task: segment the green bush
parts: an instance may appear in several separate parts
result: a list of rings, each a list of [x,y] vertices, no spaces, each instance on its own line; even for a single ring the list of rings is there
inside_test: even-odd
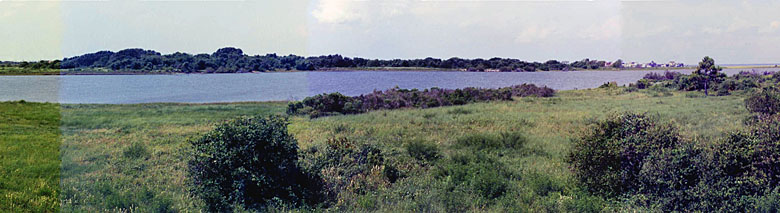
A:
[[[460,190],[467,191],[474,191],[482,197],[489,200],[495,199],[504,195],[509,188],[509,181],[514,175],[505,170],[503,165],[495,159],[485,154],[479,153],[456,153],[440,166],[436,173],[436,177],[447,182],[447,191],[456,191]]]
[[[682,142],[676,128],[668,124],[660,124],[656,119],[642,114],[625,113],[611,116],[605,121],[595,123],[583,137],[574,140],[574,146],[568,158],[576,178],[588,188],[593,193],[610,197],[621,195],[627,192],[631,192],[638,188],[639,178],[638,176],[646,158],[653,155],[658,155],[664,151],[674,149]]]
[[[440,156],[438,147],[434,144],[430,143],[420,140],[414,140],[405,145],[408,154],[419,161],[427,162],[428,161],[433,161],[438,159],[442,156]]]
[[[777,114],[780,110],[780,89],[773,87],[768,87],[761,90],[761,91],[745,99],[745,105],[748,110],[753,113],[758,113],[762,115],[770,115]]]
[[[698,194],[696,189],[702,177],[700,174],[705,170],[706,165],[702,163],[706,161],[698,148],[695,148],[692,143],[687,143],[672,149],[668,149],[657,152],[653,155],[648,156],[643,164],[638,176],[638,187],[635,192],[649,199],[654,207],[659,208],[665,211],[673,210],[678,211],[683,211],[694,208],[697,203],[697,198]]]
[[[123,154],[125,158],[136,159],[149,157],[150,154],[147,148],[144,144],[139,142],[137,142],[133,143],[124,149]]]
[[[510,149],[522,149],[526,143],[528,141],[523,134],[518,132],[504,132],[499,134],[491,133],[483,133],[473,134],[467,135],[459,138],[455,141],[456,146],[474,148],[480,150]]]
[[[192,157],[188,164],[188,176],[191,182],[190,191],[205,202],[209,211],[230,211],[236,207],[251,210],[262,210],[270,203],[279,203],[292,206],[310,205],[320,202],[320,180],[314,176],[306,174],[298,165],[298,150],[297,141],[287,131],[287,120],[280,117],[273,116],[266,118],[246,118],[230,121],[219,125],[199,139],[190,141],[193,149]]]
[[[327,201],[339,201],[332,204],[346,205],[350,202],[358,202],[360,197],[388,186],[400,179],[402,174],[392,165],[388,164],[381,150],[372,145],[366,144],[360,144],[346,138],[329,138],[325,144],[312,147],[306,151],[302,163],[308,171],[317,171],[322,178],[324,183],[324,196]],[[354,205],[361,205],[359,202]]]

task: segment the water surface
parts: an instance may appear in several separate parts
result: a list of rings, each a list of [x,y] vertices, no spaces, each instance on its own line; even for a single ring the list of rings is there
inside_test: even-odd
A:
[[[447,88],[481,87],[486,88],[494,88],[526,83],[546,86],[559,90],[594,88],[606,82],[616,82],[621,85],[635,82],[650,72],[663,73],[663,70],[636,70],[632,71],[513,72],[507,73],[452,72],[426,71],[351,71],[221,74],[133,75],[79,75],[57,76],[0,76],[0,101],[21,100],[40,102],[79,103],[105,103],[112,104],[166,102],[200,103],[219,102],[268,101],[299,100],[305,97],[323,93],[338,92],[347,95],[357,95],[394,87],[423,89],[432,87]],[[725,73],[732,75],[746,69],[725,69]],[[762,68],[755,71],[780,71],[780,68]],[[675,70],[684,73],[689,73],[693,70]]]

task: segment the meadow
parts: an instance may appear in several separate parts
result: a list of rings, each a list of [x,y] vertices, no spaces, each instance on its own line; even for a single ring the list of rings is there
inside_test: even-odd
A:
[[[512,100],[425,109],[378,110],[363,114],[324,117],[312,119],[307,116],[291,116],[289,130],[299,142],[303,164],[315,165],[333,144],[345,144],[349,147],[372,146],[383,159],[380,163],[363,165],[345,158],[320,168],[324,176],[339,192],[330,205],[312,208],[347,211],[451,211],[456,209],[474,211],[599,211],[626,208],[616,201],[590,195],[574,179],[565,158],[571,146],[571,141],[585,131],[588,123],[618,112],[643,112],[677,124],[685,137],[706,140],[743,127],[743,121],[748,115],[741,95],[702,98],[699,92],[654,91],[628,92],[621,88],[562,91],[552,98],[523,97]],[[190,153],[188,141],[199,137],[221,122],[241,117],[285,114],[286,103],[265,102],[260,103],[198,104],[72,105],[61,105],[61,127],[62,131],[60,196],[63,211],[139,211],[174,212],[203,210],[204,203],[189,192],[186,170]],[[498,145],[480,146],[473,140],[492,140],[496,139]],[[361,149],[347,155],[356,158],[360,157]],[[31,183],[25,190],[38,187]]]
[[[0,102],[0,212],[53,212],[59,210],[59,193],[60,163],[59,159],[60,133],[60,109],[58,104],[11,102]]]

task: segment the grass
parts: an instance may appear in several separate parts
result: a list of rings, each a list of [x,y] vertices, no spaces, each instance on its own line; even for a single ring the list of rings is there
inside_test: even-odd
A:
[[[688,94],[696,92],[656,91],[626,93],[619,89],[593,89],[586,90],[563,91],[553,98],[519,98],[512,101],[482,103],[427,109],[382,110],[356,115],[336,116],[313,119],[302,116],[292,117],[289,129],[296,138],[302,150],[325,145],[329,140],[344,138],[357,144],[369,144],[382,150],[386,164],[396,167],[401,177],[392,184],[372,179],[372,174],[382,174],[376,167],[367,173],[363,183],[371,190],[356,190],[329,208],[335,211],[500,211],[579,211],[619,209],[620,205],[583,192],[573,179],[564,158],[569,150],[571,139],[578,136],[590,121],[603,118],[610,113],[626,111],[643,112],[658,116],[663,120],[676,122],[686,137],[711,138],[742,127],[742,121],[749,115],[743,106],[743,96],[738,95],[702,98]],[[284,114],[286,103],[90,105],[62,105],[60,109],[62,134],[60,195],[63,211],[105,212],[110,211],[171,212],[194,212],[202,210],[203,203],[188,193],[185,175],[188,141],[212,129],[214,124],[241,116]],[[37,107],[52,107],[50,120],[59,116],[56,105],[3,103],[3,115],[16,111],[41,112]],[[12,125],[9,129],[30,127],[27,137],[43,137],[46,128],[31,126],[17,119],[8,120]],[[59,163],[52,153],[29,160]],[[50,128],[55,139],[57,130],[56,125]],[[25,156],[40,153],[35,149]],[[34,180],[28,187],[38,186]],[[29,176],[14,176],[14,180]]]
[[[60,163],[59,158],[60,135],[59,126],[60,119],[59,106],[54,104],[13,102],[0,102],[0,212],[56,212],[59,208],[59,180],[60,176],[59,167]]]

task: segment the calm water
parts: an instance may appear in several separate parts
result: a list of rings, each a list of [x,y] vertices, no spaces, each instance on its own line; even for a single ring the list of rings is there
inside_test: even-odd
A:
[[[0,101],[21,100],[40,102],[79,103],[113,103],[187,102],[191,103],[294,100],[321,93],[340,92],[346,95],[357,95],[394,87],[423,89],[432,87],[449,88],[478,87],[493,88],[525,83],[543,85],[560,90],[580,89],[597,87],[605,82],[614,81],[621,85],[635,82],[649,72],[664,73],[655,69],[654,71],[600,71],[509,73],[443,72],[421,72],[401,71],[374,72],[362,71],[328,72],[258,73],[236,74],[151,75],[99,75],[77,76],[0,76]],[[744,69],[726,69],[725,73],[732,75]],[[766,68],[757,71],[780,71],[780,68]],[[679,72],[691,72],[691,70],[683,70]]]

